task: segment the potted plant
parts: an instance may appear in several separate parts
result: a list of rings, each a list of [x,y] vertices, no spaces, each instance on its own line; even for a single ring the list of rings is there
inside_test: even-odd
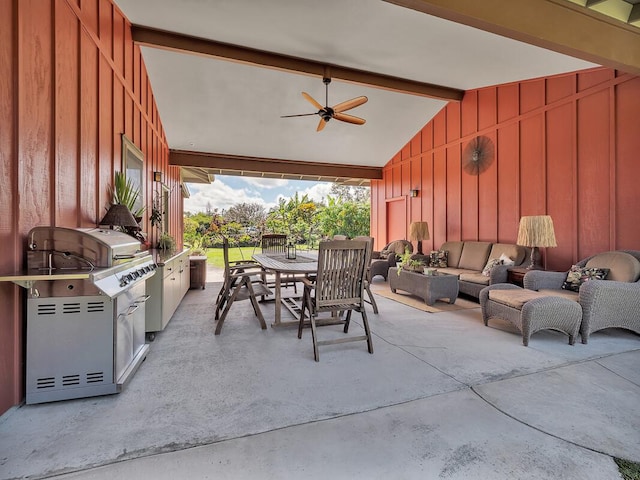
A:
[[[425,264],[420,260],[410,258],[412,255],[407,248],[405,251],[400,257],[400,261],[397,270],[397,274],[400,275],[400,272],[404,269],[410,271],[418,272],[422,273],[425,266]]]
[[[174,251],[176,246],[176,244],[174,238],[170,235],[166,233],[162,233],[160,236],[158,243],[158,249],[160,249],[168,251]]]

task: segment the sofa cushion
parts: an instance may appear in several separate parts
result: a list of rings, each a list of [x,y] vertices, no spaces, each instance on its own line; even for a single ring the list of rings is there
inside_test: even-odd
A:
[[[408,249],[410,253],[413,251],[413,247],[411,243],[405,240],[397,240],[388,244],[380,253],[381,258],[387,258],[392,253],[397,255],[401,255],[405,253],[405,249]]]
[[[447,257],[448,267],[452,267],[457,268],[459,264],[460,257],[464,246],[464,242],[458,241],[448,241],[443,244],[439,249],[443,251],[447,251]]]
[[[563,284],[562,284],[561,288],[565,290],[570,290],[578,292],[581,285],[587,281],[594,279],[601,280],[605,279],[609,271],[607,268],[587,267],[581,267],[573,264]]]
[[[521,265],[525,258],[527,253],[525,248],[514,244],[496,243],[492,245],[490,254],[489,255],[489,259],[499,258],[503,255],[505,255],[514,261],[514,265]]]
[[[448,267],[448,251],[444,250],[431,250],[429,257],[429,261],[428,263],[429,267],[438,268],[444,268]]]
[[[460,281],[464,281],[477,284],[485,285],[489,285],[490,281],[489,277],[484,275],[481,273],[473,272],[475,273],[463,273],[459,274]]]
[[[614,251],[597,254],[588,260],[585,266],[592,268],[609,268],[609,273],[605,279],[623,282],[636,282],[640,277],[640,262],[632,255],[626,252]]]
[[[486,264],[492,243],[488,242],[465,241],[463,247],[461,256],[458,264],[458,268],[474,270],[478,272],[481,272]]]
[[[493,289],[489,291],[489,299],[516,309],[521,310],[525,303],[533,299],[545,297],[546,295],[536,291],[525,289]]]
[[[548,296],[555,296],[568,299],[574,301],[579,301],[579,293],[574,291],[569,290],[551,289],[539,289],[538,292]]]

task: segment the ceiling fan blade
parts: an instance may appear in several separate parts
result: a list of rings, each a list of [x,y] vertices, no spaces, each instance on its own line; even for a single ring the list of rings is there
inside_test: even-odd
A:
[[[317,111],[316,113],[299,114],[291,115],[285,115],[279,117],[281,118],[286,118],[295,117],[308,116],[317,115]]]
[[[366,121],[366,120],[352,115],[341,113],[334,113],[333,118],[345,122],[359,125],[363,125]]]
[[[322,110],[324,107],[320,104],[307,93],[306,92],[302,92],[302,96],[319,110]]]
[[[334,112],[342,112],[354,108],[367,102],[368,98],[365,96],[360,96],[344,102],[338,104],[333,107]]]
[[[317,128],[317,132],[319,132],[323,130],[325,126],[328,121],[323,118],[321,118]]]

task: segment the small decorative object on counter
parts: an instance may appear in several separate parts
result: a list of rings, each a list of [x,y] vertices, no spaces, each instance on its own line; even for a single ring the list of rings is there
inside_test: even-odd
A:
[[[296,259],[296,248],[294,244],[290,242],[287,246],[286,254],[286,258],[289,259]]]

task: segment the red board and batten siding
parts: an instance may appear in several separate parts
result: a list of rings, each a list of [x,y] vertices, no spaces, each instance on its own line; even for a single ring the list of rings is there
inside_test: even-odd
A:
[[[163,171],[163,180],[171,190],[171,232],[181,243],[182,219],[182,199],[179,186],[179,168],[168,166],[168,148],[140,51],[132,42],[130,24],[111,0],[7,0],[0,3],[0,123],[0,215],[0,243],[4,251],[0,258],[0,272],[9,273],[23,268],[27,232],[36,225],[51,225],[72,227],[93,227],[104,215],[114,171],[122,170],[121,134],[125,133],[143,152],[145,161],[147,208],[151,204],[153,171]],[[0,299],[3,309],[0,319],[0,415],[23,398],[23,315],[20,288],[10,283],[0,282]],[[151,233],[151,242],[157,241],[146,218],[144,230]]]
[[[515,243],[520,215],[550,214],[554,220],[558,247],[546,249],[546,265],[548,269],[562,270],[588,255],[614,249],[640,249],[640,191],[637,180],[640,176],[640,137],[637,133],[637,120],[640,116],[640,78],[603,68],[469,91],[461,103],[448,105],[421,130],[421,152],[416,151],[416,136],[384,167],[384,180],[372,184],[372,196],[376,198],[371,231],[378,248],[388,243],[384,203],[402,196],[409,198],[409,189],[418,188],[421,202],[406,202],[408,224],[394,227],[407,238],[409,221],[424,220],[429,222],[431,239],[423,243],[423,250],[439,247],[446,240],[479,240]],[[468,142],[479,134],[493,139],[496,159],[489,169],[477,176],[468,175],[461,167],[461,155]],[[406,158],[407,145],[411,154]]]

